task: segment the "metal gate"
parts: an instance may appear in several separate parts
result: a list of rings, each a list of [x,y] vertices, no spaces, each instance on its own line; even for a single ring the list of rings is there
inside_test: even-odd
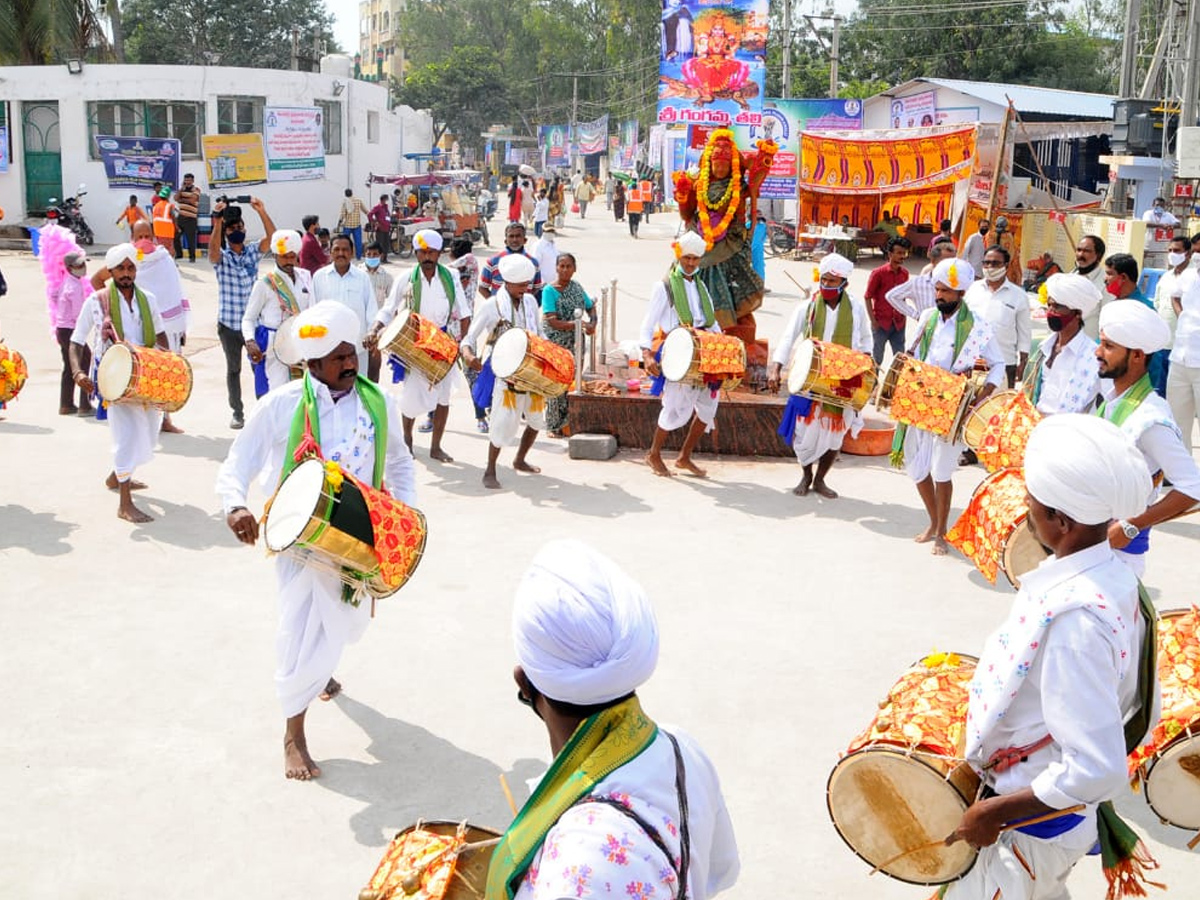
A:
[[[23,154],[26,188],[26,216],[43,215],[51,197],[62,198],[63,192],[58,101],[33,101],[22,103]]]

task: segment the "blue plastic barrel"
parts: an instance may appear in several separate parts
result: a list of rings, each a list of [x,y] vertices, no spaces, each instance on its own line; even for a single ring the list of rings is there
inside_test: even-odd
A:
[[[29,227],[28,229],[30,237],[32,252],[35,258],[39,257],[40,247],[40,228],[34,227]]]

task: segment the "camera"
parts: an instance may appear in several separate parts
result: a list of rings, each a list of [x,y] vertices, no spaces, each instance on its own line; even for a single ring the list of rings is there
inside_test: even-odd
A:
[[[215,198],[216,202],[224,203],[227,205],[234,203],[250,203],[252,199],[251,195],[237,195],[232,197],[223,194]]]

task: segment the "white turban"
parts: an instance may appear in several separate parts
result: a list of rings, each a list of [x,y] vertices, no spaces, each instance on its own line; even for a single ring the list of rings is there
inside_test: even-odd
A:
[[[350,343],[357,351],[361,337],[359,320],[355,313],[337,300],[324,300],[303,311],[295,317],[293,328],[287,336],[287,358],[279,354],[284,361],[294,364],[302,360],[317,360],[329,355],[343,342]]]
[[[431,229],[421,229],[413,236],[413,244],[416,250],[434,250],[441,251],[443,248],[443,238],[440,233]]]
[[[132,243],[125,242],[114,246],[109,249],[105,256],[105,267],[111,270],[126,260],[133,262],[136,268],[139,264],[139,261],[142,254],[136,249]]]
[[[681,256],[684,255],[691,255],[700,257],[704,255],[707,249],[707,244],[704,237],[697,233],[689,230],[684,232],[677,240]]]
[[[536,269],[533,262],[527,257],[521,254],[511,253],[502,257],[499,262],[499,272],[502,279],[507,283],[518,284],[532,282],[536,273]]]
[[[523,670],[538,691],[553,700],[585,706],[609,702],[630,693],[647,680],[656,668],[659,644],[657,624],[652,607],[642,588],[611,560],[580,541],[558,539],[543,546],[517,588],[513,614],[513,632],[516,655]]]
[[[972,265],[964,259],[951,257],[941,260],[934,269],[931,276],[935,284],[940,283],[956,291],[965,291],[972,284],[975,274]]]
[[[822,259],[818,268],[819,276],[832,274],[847,280],[854,271],[854,263],[840,254],[834,253],[827,253]]]
[[[1089,278],[1078,274],[1056,273],[1046,280],[1047,295],[1053,301],[1071,309],[1079,310],[1084,317],[1088,316],[1100,303],[1102,299],[1099,290]]]
[[[272,253],[276,256],[281,256],[291,253],[299,254],[302,244],[300,235],[295,230],[277,230],[272,235],[270,245]]]
[[[1148,354],[1165,348],[1170,342],[1170,327],[1155,310],[1137,300],[1127,299],[1113,301],[1103,306],[1100,314],[1099,329],[1107,339],[1122,347],[1141,350]]]
[[[1099,416],[1078,414],[1059,414],[1043,418],[1031,433],[1025,453],[1024,470],[1027,490],[1038,501],[1085,525],[1103,524],[1115,519],[1130,519],[1146,510],[1153,488],[1147,462],[1135,445],[1117,426]]]

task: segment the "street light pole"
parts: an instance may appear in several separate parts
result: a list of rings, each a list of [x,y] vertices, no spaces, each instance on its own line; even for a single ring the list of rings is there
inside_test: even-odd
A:
[[[839,35],[842,18],[838,16],[832,17],[833,24],[832,37],[830,49],[830,82],[829,97],[833,99],[837,98],[838,92]]]

